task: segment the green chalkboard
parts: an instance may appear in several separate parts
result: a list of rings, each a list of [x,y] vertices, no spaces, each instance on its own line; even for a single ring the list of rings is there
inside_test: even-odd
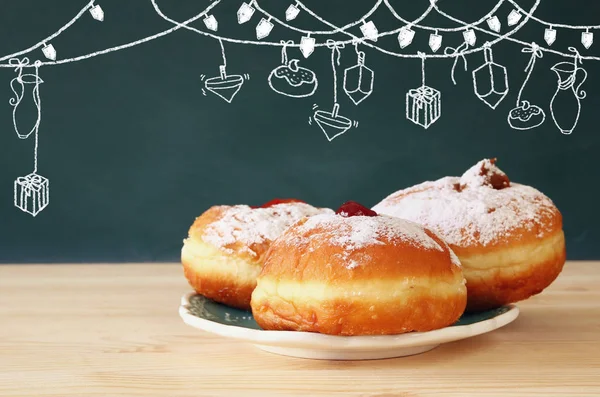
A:
[[[499,20],[480,19],[496,6],[496,1],[437,2],[442,11],[465,22],[480,21],[478,29],[498,28],[501,35],[519,27],[512,37],[491,46],[495,71],[491,79],[483,50],[462,57],[431,59],[430,31],[414,26],[412,43],[401,49],[398,32],[406,24],[396,19],[417,20],[431,4],[427,1],[307,1],[300,3],[332,25],[342,26],[358,20],[375,6],[375,10],[365,21],[347,29],[353,36],[395,31],[370,43],[383,51],[359,43],[356,48],[346,33],[312,34],[317,46],[307,59],[297,47],[305,34],[280,24],[278,20],[303,31],[333,30],[303,8],[294,19],[286,22],[286,10],[294,1],[267,0],[254,2],[255,12],[246,23],[239,24],[236,16],[243,1],[222,0],[189,27],[226,38],[221,41],[183,28],[136,46],[72,62],[64,61],[155,35],[175,27],[157,13],[151,0],[96,0],[104,12],[104,21],[95,20],[83,0],[48,2],[22,0],[5,4],[0,15],[0,57],[34,46],[32,51],[0,60],[0,96],[6,99],[0,107],[0,262],[130,261],[177,261],[182,240],[194,218],[213,204],[259,204],[275,197],[296,197],[317,205],[335,207],[349,199],[372,205],[395,190],[448,175],[459,175],[483,157],[498,157],[500,167],[516,182],[532,185],[551,197],[563,213],[569,259],[600,259],[597,159],[600,143],[597,127],[600,117],[600,63],[587,57],[600,56],[600,44],[582,45],[582,30],[553,26],[557,37],[550,47],[543,38],[549,26],[527,18],[524,13],[507,18],[516,5],[504,0],[494,11]],[[39,60],[41,116],[38,138],[37,173],[49,181],[49,205],[34,217],[15,206],[14,181],[33,172],[35,135],[20,140],[14,129],[11,82],[18,75],[23,56],[29,60],[22,73],[35,75],[34,61]],[[542,20],[577,25],[599,24],[600,3],[587,1],[518,0],[518,4]],[[543,47],[573,56],[578,50],[582,63],[548,51],[535,58],[535,65],[520,98],[543,110],[546,118],[536,129],[518,130],[509,126],[508,114],[520,104],[517,99],[533,55],[527,43],[535,42]],[[422,118],[407,119],[407,93],[422,85],[422,61],[416,54],[425,52],[426,85],[440,92],[430,106],[439,105],[440,116],[425,130]],[[562,61],[564,68],[587,70],[587,78],[581,87],[587,96],[576,101],[566,95],[552,103],[560,75],[551,68]],[[154,1],[166,18],[182,22],[202,12],[211,1]],[[464,31],[438,30],[442,43],[435,54],[441,56],[465,45]],[[19,104],[18,126],[27,133],[37,116],[31,90]],[[433,9],[419,24],[441,28],[462,27]],[[55,63],[36,44],[83,12],[64,32],[48,41],[57,53]],[[480,97],[492,79],[500,95],[485,97],[494,109],[477,96],[471,72],[484,66],[477,82]],[[344,91],[344,71],[359,64],[357,52],[365,52],[362,93],[354,91],[361,73],[349,72]],[[269,75],[282,64],[281,42],[287,42],[287,60],[299,60],[269,83]],[[346,132],[329,141],[320,126],[330,123],[346,128]],[[471,50],[496,37],[477,30]],[[336,95],[339,119],[327,122],[334,106],[334,80],[332,60],[336,73]],[[307,82],[297,92],[284,78],[292,70],[291,77]],[[225,80],[220,80],[224,61],[222,48],[226,58]],[[344,48],[332,49],[334,43],[347,40]],[[269,35],[257,40],[257,27],[265,19],[259,33]],[[501,91],[506,81],[509,89],[504,98]],[[538,114],[529,125],[543,120]],[[397,57],[384,51],[412,56]],[[256,45],[229,40],[260,42]],[[584,72],[577,72],[577,86]]]

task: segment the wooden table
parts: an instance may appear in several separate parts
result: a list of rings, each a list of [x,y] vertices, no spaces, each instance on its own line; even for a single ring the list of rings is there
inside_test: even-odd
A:
[[[275,396],[370,396],[374,397],[479,396],[600,396],[600,262],[569,262],[557,282],[541,295],[520,304],[521,316],[513,323],[492,333],[442,346],[422,355],[390,360],[351,362],[314,361],[271,355],[251,346],[201,332],[183,324],[177,313],[180,297],[189,290],[178,264],[58,265],[0,265],[0,396],[26,397],[31,396],[162,396],[236,396],[240,395]]]

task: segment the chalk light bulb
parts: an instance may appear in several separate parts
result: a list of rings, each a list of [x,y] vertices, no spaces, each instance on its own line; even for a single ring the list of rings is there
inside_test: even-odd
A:
[[[437,52],[440,48],[442,44],[442,36],[438,34],[437,30],[436,32],[430,35],[429,41],[429,45],[430,47],[433,52]]]
[[[286,16],[286,20],[289,21],[294,20],[299,14],[300,10],[295,4],[291,4],[287,9],[285,14]]]
[[[259,40],[267,37],[271,32],[274,26],[273,23],[268,20],[264,18],[262,18],[256,27],[256,35]]]
[[[214,16],[215,15],[209,15],[204,19],[204,23],[209,30],[216,31],[218,30],[218,22]]]
[[[550,46],[554,43],[557,37],[557,31],[551,27],[546,29],[544,34],[544,38],[547,44]]]
[[[588,49],[592,46],[594,38],[594,34],[591,32],[587,31],[582,33],[581,41],[585,48]]]
[[[471,46],[474,46],[476,42],[476,35],[473,29],[469,29],[463,32],[463,36],[465,40],[466,43]]]
[[[360,28],[363,35],[366,38],[373,41],[377,41],[378,37],[378,30],[373,21],[363,23]]]
[[[495,32],[500,32],[501,28],[501,23],[498,17],[497,16],[493,16],[487,20],[488,25],[491,30]]]
[[[300,50],[305,58],[307,58],[313,53],[315,46],[315,38],[313,38],[309,36],[303,36],[301,39],[300,46]]]
[[[240,7],[237,12],[237,16],[238,22],[239,24],[243,24],[249,21],[252,17],[255,11],[255,9],[251,6],[251,2],[250,4],[244,2]]]
[[[413,40],[416,32],[408,27],[403,27],[400,31],[398,35],[398,39],[400,47],[403,49],[407,47],[411,44]]]
[[[520,12],[516,10],[512,10],[507,19],[508,20],[508,24],[509,26],[513,26],[515,25],[521,20],[522,16]]]
[[[44,48],[43,46],[42,51],[45,57],[50,60],[55,61],[57,56],[56,50],[52,44],[48,44],[50,45],[44,45]]]
[[[100,5],[97,5],[97,4],[90,8],[90,13],[93,18],[98,21],[104,21],[104,12]]]

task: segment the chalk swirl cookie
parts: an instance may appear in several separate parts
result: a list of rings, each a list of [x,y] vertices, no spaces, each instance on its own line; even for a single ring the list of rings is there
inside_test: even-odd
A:
[[[426,182],[391,194],[373,208],[377,212],[413,221],[433,230],[440,234],[460,259],[467,282],[468,296],[467,311],[484,310],[523,300],[541,292],[555,280],[562,270],[566,257],[565,240],[563,231],[562,215],[550,199],[534,188],[511,182],[505,173],[497,167],[495,159],[486,159],[479,162],[460,177],[447,177],[431,182]]]
[[[464,311],[466,303],[466,287],[459,260],[439,236],[415,223],[387,216],[380,216],[356,203],[347,203],[334,214],[322,214],[301,220],[276,239],[269,250],[252,296],[251,305],[255,320],[263,329],[301,331],[346,336],[399,334],[414,331],[427,331],[446,327],[457,321]]]
[[[265,254],[273,241],[290,226],[302,218],[334,211],[327,209],[321,209],[296,200],[275,200],[258,208],[245,205],[227,206],[213,206],[196,219],[191,227],[182,247],[181,259],[185,276],[196,292],[208,298],[226,305],[249,310],[251,294],[256,285],[256,279],[263,265]]]

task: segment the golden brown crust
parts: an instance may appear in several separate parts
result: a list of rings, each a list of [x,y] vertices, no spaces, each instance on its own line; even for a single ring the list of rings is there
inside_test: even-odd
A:
[[[415,331],[430,331],[448,326],[456,322],[464,312],[466,300],[465,294],[450,297],[442,296],[431,296],[424,291],[409,298],[377,305],[375,300],[362,300],[350,301],[346,299],[338,299],[311,304],[309,301],[291,302],[275,296],[254,305],[253,312],[256,321],[263,329],[314,332],[332,335],[354,336],[359,335],[390,335],[399,334]]]
[[[434,232],[425,232],[437,244],[439,249],[416,246],[397,236],[385,235],[379,237],[380,244],[371,244],[348,251],[335,244],[329,243],[338,237],[332,229],[317,227],[307,232],[301,228],[306,221],[300,221],[289,229],[273,243],[268,253],[251,300],[253,315],[258,324],[265,329],[306,331],[337,335],[379,335],[438,329],[452,324],[459,319],[466,306],[466,290],[461,270],[447,245]]]
[[[271,244],[273,238],[302,216],[330,210],[316,208],[304,203],[283,203],[266,208],[253,208],[246,206],[213,206],[195,219],[188,233],[189,237],[184,242],[181,258],[185,276],[196,292],[218,302],[238,308],[250,310],[250,299],[266,253]]]
[[[521,301],[540,293],[552,283],[560,275],[566,260],[566,252],[563,231],[559,232],[541,242],[535,242],[508,250],[502,249],[490,252],[484,255],[473,255],[468,250],[458,249],[467,281],[468,301],[466,310],[470,312],[482,311]],[[482,264],[488,265],[481,269]]]
[[[208,274],[201,272],[194,266],[194,261],[187,259],[182,259],[184,274],[190,285],[197,293],[215,301],[233,307],[245,310],[250,310],[250,297],[256,285],[255,279],[247,280],[236,279],[227,274]]]
[[[256,285],[256,278],[260,272],[261,265],[238,256],[224,253],[216,248],[199,240],[190,239],[185,240],[182,250],[181,260],[185,276],[189,283],[196,292],[208,298],[226,305],[250,311],[250,302],[251,294]]]

